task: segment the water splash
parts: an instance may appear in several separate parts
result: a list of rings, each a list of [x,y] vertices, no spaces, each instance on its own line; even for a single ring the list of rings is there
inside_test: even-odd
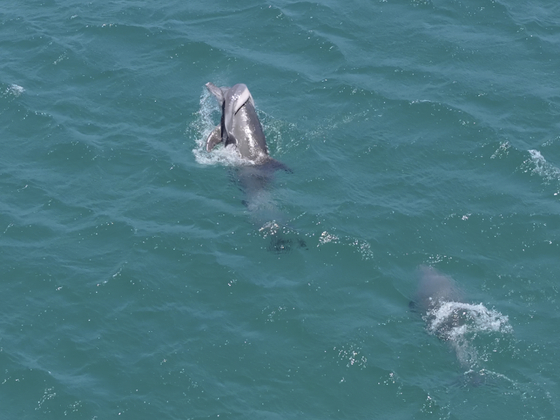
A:
[[[303,248],[307,249],[307,245],[304,239],[301,238],[298,231],[286,226],[282,226],[274,220],[267,222],[260,228],[258,232],[264,239],[269,238],[269,244],[267,248],[268,251],[278,254],[284,254],[289,253],[298,248]]]
[[[319,236],[317,246],[318,248],[329,244],[345,245],[354,248],[361,255],[363,260],[371,260],[374,256],[372,249],[371,251],[371,246],[368,242],[364,240],[358,239],[348,236],[340,237],[334,234],[327,231],[323,231]]]
[[[505,142],[500,143],[500,145],[496,151],[491,155],[490,159],[500,159],[506,157],[509,153],[511,146],[508,141],[503,141]]]
[[[529,150],[530,158],[524,161],[521,167],[524,172],[531,172],[531,173],[541,177],[547,184],[553,183],[560,184],[560,169],[546,161],[540,151],[533,149]],[[560,192],[555,193],[557,196]]]
[[[488,337],[495,334],[502,336],[513,333],[513,329],[509,323],[508,317],[495,310],[486,308],[483,304],[473,304],[451,301],[447,301],[429,310],[423,317],[427,324],[427,331],[441,339],[449,342],[462,366],[470,370],[478,369],[480,363],[486,360],[488,354],[496,352],[496,348],[490,349],[489,346],[499,343],[499,338],[489,341],[494,344],[488,344]]]
[[[353,343],[337,347],[333,347],[333,351],[337,352],[337,357],[339,360],[339,364],[344,364],[348,368],[355,366],[361,369],[365,369],[367,366],[367,357],[361,353],[364,353],[360,346]]]
[[[18,97],[26,91],[23,87],[16,84],[11,84],[4,90],[5,95],[9,95],[13,96],[17,98]]]

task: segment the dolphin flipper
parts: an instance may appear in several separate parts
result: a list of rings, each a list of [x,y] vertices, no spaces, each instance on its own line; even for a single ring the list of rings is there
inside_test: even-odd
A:
[[[209,135],[207,138],[206,143],[206,149],[209,153],[218,143],[222,142],[221,130],[221,126],[217,126]]]

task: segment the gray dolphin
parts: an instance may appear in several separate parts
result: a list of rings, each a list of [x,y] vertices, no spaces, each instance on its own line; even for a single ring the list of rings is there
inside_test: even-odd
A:
[[[270,249],[276,252],[285,252],[290,250],[292,243],[302,247],[306,245],[304,241],[285,238],[281,233],[281,227],[283,216],[275,204],[268,187],[272,180],[276,170],[284,170],[288,172],[292,172],[286,165],[270,157],[263,130],[255,109],[253,97],[245,84],[237,84],[231,87],[218,87],[211,83],[206,83],[206,88],[215,96],[222,111],[220,124],[211,132],[206,141],[206,149],[209,153],[218,143],[223,143],[225,147],[235,147],[242,158],[247,161],[247,165],[242,165],[234,170],[234,180],[244,193],[245,197],[243,201],[250,213],[254,224],[258,227],[261,232],[267,232],[271,239]]]
[[[415,296],[415,306],[419,311],[424,313],[436,308],[445,302],[454,301],[462,301],[463,297],[456,284],[452,278],[441,273],[431,266],[423,266],[418,267],[419,278],[418,289]]]
[[[491,348],[494,344],[488,343],[499,343],[500,340],[488,340],[487,334],[498,334],[499,339],[512,331],[507,317],[496,311],[488,309],[482,304],[469,304],[464,301],[463,294],[452,278],[441,273],[431,266],[419,266],[419,279],[418,288],[414,300],[409,306],[421,314],[426,324],[427,331],[443,341],[447,342],[454,351],[461,366],[466,369],[464,376],[466,383],[475,386],[481,385],[486,382],[487,371],[483,366],[488,360],[487,356],[481,357],[477,354],[492,354],[496,350]]]
[[[269,156],[268,149],[263,130],[255,109],[253,97],[245,84],[237,84],[232,87],[218,87],[209,82],[205,86],[217,99],[222,111],[221,122],[209,135],[206,142],[206,149],[210,152],[217,144],[222,143],[226,146],[235,145],[241,157],[256,165],[265,165],[272,169],[281,169],[291,172],[288,168],[280,162],[273,159]]]
[[[444,304],[451,302],[455,302],[459,303],[463,302],[463,295],[452,278],[437,271],[435,268],[427,266],[420,266],[418,269],[419,277],[418,288],[413,301],[410,303],[410,307],[421,314],[434,334],[439,338],[443,340],[449,339],[449,334],[454,328],[459,326],[464,322],[459,315],[452,310],[448,317],[438,324],[434,324],[437,312]],[[431,328],[432,326],[438,328]]]

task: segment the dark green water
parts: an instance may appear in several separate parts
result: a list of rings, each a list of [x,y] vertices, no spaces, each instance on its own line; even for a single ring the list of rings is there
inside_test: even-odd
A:
[[[78,3],[63,0],[3,3],[0,9],[0,415],[4,419],[547,419],[560,418],[559,312],[560,176],[560,4],[554,1],[419,1],[415,0],[292,2],[167,2],[123,1]],[[251,91],[273,156],[293,169],[293,174],[278,172],[265,198],[282,217],[288,252],[274,252],[270,235],[243,204],[244,194],[232,180],[235,160],[230,150],[203,151],[204,139],[221,117],[216,102],[203,87],[207,81],[223,86],[246,83]],[[418,267],[424,265],[455,281],[463,298],[446,309],[468,316],[445,339],[408,306],[417,292]]]

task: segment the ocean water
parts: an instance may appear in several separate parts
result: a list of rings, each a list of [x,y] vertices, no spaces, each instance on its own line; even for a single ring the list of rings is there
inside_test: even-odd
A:
[[[560,3],[552,0],[516,1],[509,0],[251,1],[181,2],[36,0],[1,4],[0,18],[0,418],[13,419],[560,419],[560,287]],[[221,118],[217,104],[203,86],[210,81],[222,87],[244,82],[251,90],[272,156],[289,166],[294,173],[277,172],[265,191],[267,204],[275,209],[269,222],[255,217],[235,179],[237,161],[233,150],[204,151],[204,139]],[[419,265],[455,283],[461,294],[426,315],[414,310]],[[285,239],[286,248],[271,247],[279,234]],[[279,215],[279,230],[267,228]]]

